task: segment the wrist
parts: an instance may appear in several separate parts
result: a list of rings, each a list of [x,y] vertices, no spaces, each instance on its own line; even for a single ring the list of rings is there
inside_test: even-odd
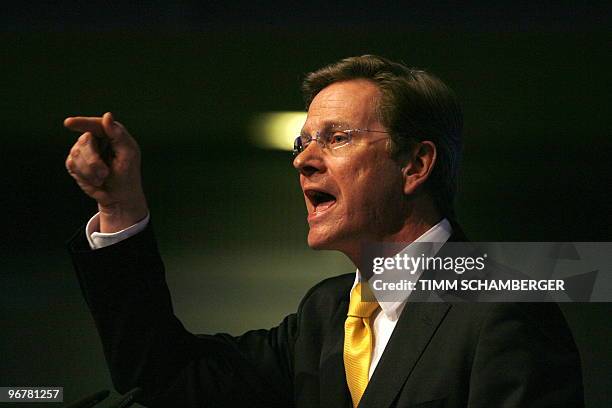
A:
[[[99,213],[99,231],[103,233],[115,233],[130,227],[142,220],[148,215],[148,208],[146,202],[144,199],[142,201],[134,204],[128,204],[98,205]]]

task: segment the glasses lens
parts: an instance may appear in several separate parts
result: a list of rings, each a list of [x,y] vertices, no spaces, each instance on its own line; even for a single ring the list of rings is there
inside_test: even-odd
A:
[[[327,136],[326,141],[326,145],[333,150],[343,147],[347,146],[351,141],[351,137],[349,131],[334,131]]]
[[[297,136],[294,141],[293,151],[293,155],[294,157],[296,156],[303,151],[303,145],[302,138],[301,136]]]

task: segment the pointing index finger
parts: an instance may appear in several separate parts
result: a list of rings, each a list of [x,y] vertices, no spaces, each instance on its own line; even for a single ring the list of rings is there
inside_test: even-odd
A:
[[[96,136],[101,137],[106,136],[102,126],[102,117],[86,117],[78,116],[76,117],[69,117],[64,120],[64,126],[69,129],[73,131],[81,132],[82,133],[86,132],[90,132]]]

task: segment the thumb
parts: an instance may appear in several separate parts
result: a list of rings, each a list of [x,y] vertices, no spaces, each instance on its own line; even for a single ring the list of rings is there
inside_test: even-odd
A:
[[[120,145],[126,142],[129,137],[126,130],[117,122],[116,123],[114,119],[112,113],[108,112],[103,115],[102,120],[102,127],[111,145],[116,146]]]

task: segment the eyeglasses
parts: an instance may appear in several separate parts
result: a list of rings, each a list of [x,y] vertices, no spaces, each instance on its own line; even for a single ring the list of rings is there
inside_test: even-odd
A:
[[[308,147],[313,140],[317,142],[321,148],[328,149],[332,154],[336,155],[341,151],[338,149],[342,149],[353,144],[355,140],[354,135],[365,132],[388,134],[389,132],[385,131],[366,129],[340,129],[332,127],[330,129],[318,132],[313,136],[303,133],[297,136],[294,141],[293,156],[295,158]]]

